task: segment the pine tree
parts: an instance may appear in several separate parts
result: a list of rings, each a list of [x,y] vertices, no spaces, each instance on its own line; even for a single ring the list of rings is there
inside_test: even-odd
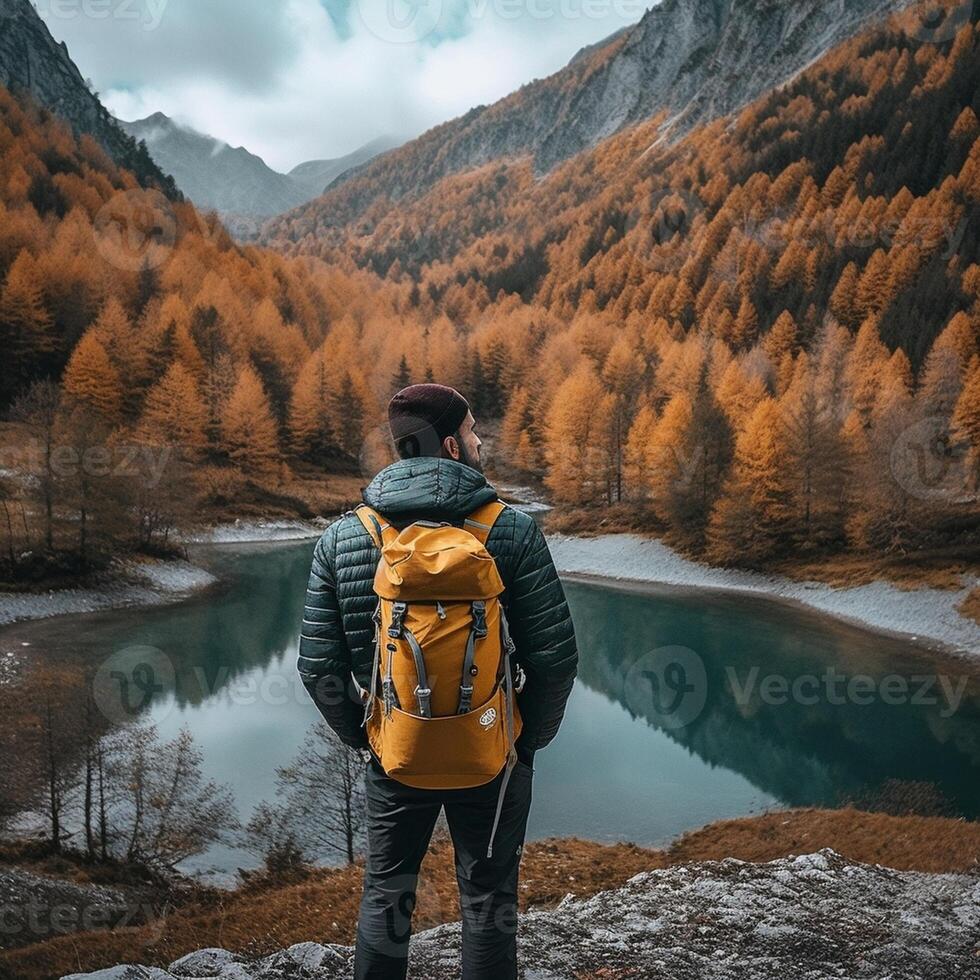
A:
[[[403,354],[400,360],[398,370],[394,376],[390,387],[392,394],[396,393],[411,385],[411,374],[406,354]]]
[[[55,348],[51,318],[45,306],[37,263],[25,248],[10,266],[0,296],[0,345],[6,362],[0,383],[0,396],[5,404],[15,392],[33,377],[43,365],[43,359],[51,355]]]
[[[236,384],[223,409],[221,420],[221,447],[231,461],[245,473],[266,476],[275,471],[280,459],[277,428],[268,399],[258,375],[250,365],[246,364],[239,371]]]
[[[971,491],[975,494],[980,492],[980,357],[975,357],[966,381],[955,407],[952,419],[952,437],[967,446],[967,462],[971,475]]]
[[[173,363],[158,383],[151,388],[146,398],[138,429],[139,437],[153,445],[179,446],[185,459],[192,460],[198,457],[207,446],[207,408],[199,392],[193,375],[179,361]]]
[[[849,262],[843,271],[830,297],[830,310],[839,322],[850,329],[855,329],[860,321],[858,297],[859,274],[857,267],[854,262]]]
[[[798,344],[798,327],[794,318],[788,310],[784,310],[778,317],[772,327],[762,340],[762,348],[769,356],[774,365],[779,365],[786,353],[794,354]]]
[[[747,295],[743,295],[735,321],[733,341],[736,348],[748,348],[753,344],[758,334],[759,326],[758,316],[755,306]]]
[[[624,450],[624,475],[627,498],[637,501],[646,501],[650,491],[650,475],[648,469],[648,460],[651,442],[658,421],[656,414],[650,405],[644,404],[639,409],[630,427]]]
[[[365,402],[359,389],[349,371],[344,371],[339,386],[331,395],[331,412],[332,426],[338,446],[348,457],[356,458],[360,452],[365,437]]]
[[[545,449],[548,471],[545,482],[559,501],[582,504],[599,501],[606,490],[603,446],[596,441],[597,431],[600,427],[595,411],[605,397],[602,386],[594,372],[587,364],[583,364],[559,386],[555,394],[547,420]]]
[[[887,349],[881,341],[879,336],[877,319],[873,316],[866,319],[859,330],[847,359],[845,375],[851,400],[863,419],[868,422],[880,389],[883,371],[889,357]]]
[[[737,441],[732,469],[725,490],[712,515],[708,532],[709,552],[714,560],[728,565],[734,562],[758,565],[775,556],[789,544],[793,518],[792,489],[787,465],[788,453],[782,429],[779,407],[774,399],[766,399],[757,406]]]
[[[871,256],[859,281],[856,298],[856,312],[863,317],[880,312],[887,306],[890,299],[890,272],[887,254],[881,249],[877,249]]]
[[[841,437],[837,406],[821,396],[821,387],[807,354],[802,353],[796,366],[793,379],[779,402],[783,438],[785,442],[795,524],[798,535],[804,544],[825,546],[838,542],[843,534],[846,484],[849,472],[849,462],[844,441]]]
[[[123,390],[119,375],[94,331],[89,331],[83,337],[70,358],[62,380],[63,389],[70,402],[93,411],[109,426],[120,422],[123,399]]]
[[[312,462],[323,464],[337,453],[337,448],[331,418],[333,401],[332,374],[328,367],[326,349],[322,346],[311,354],[301,371],[294,388],[290,407],[289,428],[294,452]]]

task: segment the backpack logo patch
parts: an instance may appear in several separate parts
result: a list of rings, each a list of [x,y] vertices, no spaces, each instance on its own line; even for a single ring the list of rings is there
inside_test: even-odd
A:
[[[497,713],[496,708],[489,708],[481,715],[479,720],[484,729],[487,730],[491,728],[495,722],[497,717]]]

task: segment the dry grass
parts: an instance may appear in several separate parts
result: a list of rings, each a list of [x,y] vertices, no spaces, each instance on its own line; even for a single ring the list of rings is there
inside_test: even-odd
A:
[[[900,589],[911,590],[924,587],[946,590],[956,590],[963,587],[963,576],[980,574],[980,564],[975,549],[966,554],[958,548],[947,550],[897,556],[880,556],[863,554],[841,555],[809,559],[786,561],[774,564],[771,570],[798,581],[811,580],[824,582],[833,586],[857,586],[877,581],[888,581]]]
[[[675,864],[732,857],[750,861],[764,861],[831,847],[853,860],[899,868],[935,872],[976,871],[980,866],[980,824],[942,818],[900,817],[849,810],[834,811],[808,810],[774,812],[757,817],[720,822],[683,836],[665,852],[623,844],[609,846],[575,839],[534,842],[526,846],[522,867],[521,909],[554,906],[567,892],[582,897],[621,885],[636,873]],[[150,926],[62,937],[0,956],[0,975],[33,980],[125,962],[164,965],[187,952],[213,945],[258,955],[304,940],[350,944],[354,938],[362,869],[356,867],[317,871],[297,884],[241,890],[205,904],[185,907]],[[459,918],[450,844],[443,839],[436,841],[423,866],[415,924],[419,929]]]
[[[667,850],[669,863],[674,864],[734,857],[751,862],[763,862],[794,854],[812,853],[823,848],[832,848],[851,860],[881,865],[900,870],[915,870],[927,872],[968,872],[980,870],[980,823],[937,817],[903,816],[864,812],[852,809],[828,810],[776,811],[753,818],[718,822],[682,836]]]

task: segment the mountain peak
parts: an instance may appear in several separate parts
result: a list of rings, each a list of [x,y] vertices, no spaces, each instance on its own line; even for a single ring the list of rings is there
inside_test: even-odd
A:
[[[442,178],[503,160],[530,157],[538,174],[548,173],[564,161],[623,130],[663,113],[670,121],[670,139],[679,138],[697,126],[739,110],[765,92],[787,82],[833,46],[854,35],[866,22],[895,10],[895,0],[758,0],[665,0],[632,25],[579,52],[567,66],[548,78],[537,80],[488,107],[478,107],[429,131],[399,150],[396,158],[384,157],[357,171],[358,185],[347,197],[322,201],[322,224],[334,225],[342,213],[347,221],[368,210],[381,196],[394,200],[426,192]],[[339,179],[328,191],[340,194]]]
[[[69,55],[66,44],[55,40],[30,0],[0,0],[0,86],[27,91],[42,105],[66,121],[77,134],[89,134],[101,143],[118,164],[132,170],[144,184],[156,186],[171,194],[177,194],[173,183],[128,136],[91,90]]]

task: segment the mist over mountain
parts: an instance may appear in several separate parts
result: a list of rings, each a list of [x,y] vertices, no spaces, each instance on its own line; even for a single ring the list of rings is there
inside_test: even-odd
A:
[[[545,79],[532,82],[491,106],[479,106],[340,180],[323,201],[306,205],[295,217],[307,228],[312,220],[333,228],[362,214],[383,196],[393,201],[424,192],[446,175],[468,171],[495,161],[531,156],[536,174],[545,174],[566,160],[614,134],[662,113],[667,120],[662,132],[673,141],[700,125],[740,109],[763,93],[788,81],[831,48],[855,34],[863,25],[905,5],[901,0],[793,0],[784,3],[773,0],[666,0],[631,27],[577,53],[564,69]],[[273,233],[294,237],[281,223]],[[357,174],[352,187],[342,186]]]
[[[163,169],[172,174],[181,190],[200,208],[217,210],[220,214],[262,218],[286,212],[323,193],[332,180],[350,168],[360,165],[395,145],[395,140],[380,138],[341,158],[311,161],[299,165],[288,174],[281,173],[268,166],[262,158],[241,147],[233,147],[223,141],[176,122],[160,111],[144,119],[121,123],[122,128],[134,138],[145,142],[151,156]]]

